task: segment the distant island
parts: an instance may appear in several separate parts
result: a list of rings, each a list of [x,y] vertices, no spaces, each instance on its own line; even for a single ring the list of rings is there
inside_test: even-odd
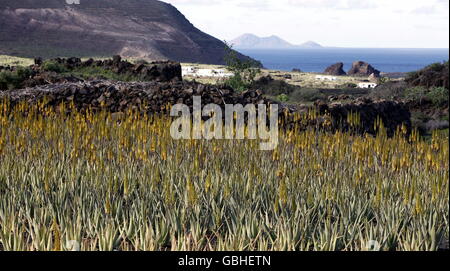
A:
[[[267,37],[259,37],[253,34],[244,34],[228,42],[232,44],[234,48],[239,49],[300,49],[310,49],[323,48],[321,45],[313,41],[309,41],[299,45],[295,45],[288,42],[275,35]]]

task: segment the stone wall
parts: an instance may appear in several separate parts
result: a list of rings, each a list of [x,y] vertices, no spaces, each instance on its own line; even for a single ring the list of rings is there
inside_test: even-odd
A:
[[[105,109],[111,112],[123,112],[129,109],[137,110],[148,113],[166,113],[170,105],[181,103],[186,104],[192,108],[193,96],[201,96],[203,105],[214,103],[223,106],[227,104],[273,104],[274,102],[263,97],[261,91],[255,90],[238,93],[234,92],[231,88],[206,85],[194,82],[173,81],[167,82],[137,82],[131,83],[102,80],[95,81],[71,82],[45,85],[18,90],[0,92],[0,100],[7,99],[13,106],[22,101],[32,104],[36,104],[46,98],[47,106],[56,106],[62,103],[73,103],[78,110],[82,111],[88,109],[95,111]],[[361,117],[361,126],[357,129],[357,133],[367,133],[374,134],[374,123],[378,116],[383,120],[389,135],[393,134],[398,126],[404,124],[410,129],[410,114],[407,108],[401,103],[386,101],[374,101],[367,99],[360,99],[355,102],[346,104],[336,103],[327,104],[319,103],[312,107],[302,106],[296,107],[279,104],[280,115],[283,123],[286,127],[298,127],[305,130],[310,126],[316,126],[326,118],[318,115],[317,120],[310,121],[304,125],[295,125],[292,115],[297,112],[306,114],[313,107],[322,115],[329,115],[332,119],[330,130],[344,129],[348,130],[349,126],[346,122],[348,114],[358,112]]]
[[[23,88],[28,87],[32,87],[49,84],[69,82],[80,82],[84,80],[71,74],[74,73],[88,73],[89,69],[95,69],[107,71],[113,74],[126,76],[136,81],[155,81],[159,82],[174,81],[182,81],[182,71],[180,63],[170,61],[150,62],[151,63],[144,62],[135,64],[122,60],[120,56],[114,56],[113,59],[101,60],[90,59],[83,61],[79,58],[57,58],[45,61],[39,58],[35,60],[35,64],[28,67],[30,74],[29,78],[24,78],[20,85]],[[0,66],[0,71],[15,71],[19,67],[4,67]],[[46,62],[53,64],[53,68],[61,69],[61,71],[56,72],[48,69],[50,65],[46,65]]]

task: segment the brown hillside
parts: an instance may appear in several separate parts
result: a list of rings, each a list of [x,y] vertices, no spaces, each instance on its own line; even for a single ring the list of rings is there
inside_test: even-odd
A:
[[[154,0],[80,0],[80,5],[68,5],[65,0],[0,0],[0,54],[5,54],[30,57],[40,56],[45,57],[72,56],[84,57],[93,56],[107,56],[118,54],[127,57],[133,57],[146,58],[154,60],[163,60],[167,59],[184,62],[196,62],[210,64],[223,64],[224,43],[194,27],[176,8],[169,4]]]

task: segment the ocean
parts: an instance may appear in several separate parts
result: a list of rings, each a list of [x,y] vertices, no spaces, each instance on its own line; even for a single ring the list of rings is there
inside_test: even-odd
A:
[[[382,72],[390,73],[397,72],[409,72],[418,70],[430,64],[449,60],[449,49],[383,49],[339,48],[322,48],[320,49],[302,49],[274,50],[238,49],[238,51],[253,58],[262,62],[265,68],[276,70],[290,71],[295,68],[307,72],[322,72],[329,66],[340,61],[344,63],[344,70],[347,71],[351,68],[352,63],[359,60],[367,62]]]

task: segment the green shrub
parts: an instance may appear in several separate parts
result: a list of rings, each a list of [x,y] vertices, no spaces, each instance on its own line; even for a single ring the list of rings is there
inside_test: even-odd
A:
[[[237,91],[243,91],[249,88],[255,80],[256,76],[260,73],[259,65],[255,61],[247,60],[242,60],[232,48],[230,45],[226,44],[225,51],[225,59],[226,65],[228,70],[234,74],[233,76],[225,81],[225,84],[231,87]]]
[[[67,72],[69,71],[63,66],[65,65],[58,63],[54,61],[45,61],[42,65],[42,70],[50,72],[62,73]]]
[[[255,90],[257,89],[262,91],[264,95],[272,96],[276,96],[284,94],[289,95],[295,91],[295,90],[300,89],[300,87],[289,84],[284,81],[280,80],[267,79],[267,77],[263,77],[253,83],[250,88]]]
[[[426,97],[430,99],[434,105],[438,106],[447,105],[448,107],[449,101],[449,90],[443,87],[433,87],[426,95]]]
[[[380,79],[379,77],[379,82],[377,83],[382,84],[383,84],[387,83],[391,81],[391,78],[387,77],[381,77]]]
[[[32,72],[30,68],[21,67],[17,67],[16,72],[18,79],[22,80],[25,79],[29,78],[32,74]]]
[[[448,67],[448,60],[447,62],[441,63],[434,63],[426,67],[426,69],[432,70],[432,71],[436,72],[440,72],[444,70],[447,64]]]
[[[428,88],[435,87],[444,87],[449,88],[449,62],[447,61],[442,63],[435,63],[428,66],[418,71],[412,72],[408,74],[405,80],[409,85],[414,86],[423,86]]]
[[[1,72],[0,73],[0,90],[3,90],[8,89],[8,83],[10,75],[10,72],[8,71],[3,71]]]
[[[4,71],[0,72],[0,89],[3,90],[10,90],[20,88],[23,86],[23,82],[29,78],[31,76],[32,72],[29,68],[19,67],[14,71]]]
[[[405,90],[409,87],[406,82],[402,81],[389,81],[389,82],[381,84],[374,89],[371,89],[370,92],[369,97],[373,98],[374,99],[389,99],[393,100],[398,99],[403,99],[405,95]]]
[[[285,94],[281,94],[277,96],[277,99],[281,102],[285,102],[289,101],[289,96]]]
[[[407,88],[404,92],[404,97],[409,100],[419,101],[422,100],[427,97],[427,89],[421,86],[416,86],[418,87]]]
[[[241,76],[238,74],[237,74],[233,76],[224,81],[225,85],[226,85],[232,88],[236,91],[238,92],[242,92],[249,88],[249,84],[245,83]]]
[[[340,86],[337,87],[339,88],[357,88],[358,86],[357,84],[353,83],[347,83],[345,84],[344,84]]]
[[[326,95],[322,93],[321,93],[320,89],[298,89],[290,95],[290,101],[297,102],[313,102],[317,100],[324,100],[326,99]]]

